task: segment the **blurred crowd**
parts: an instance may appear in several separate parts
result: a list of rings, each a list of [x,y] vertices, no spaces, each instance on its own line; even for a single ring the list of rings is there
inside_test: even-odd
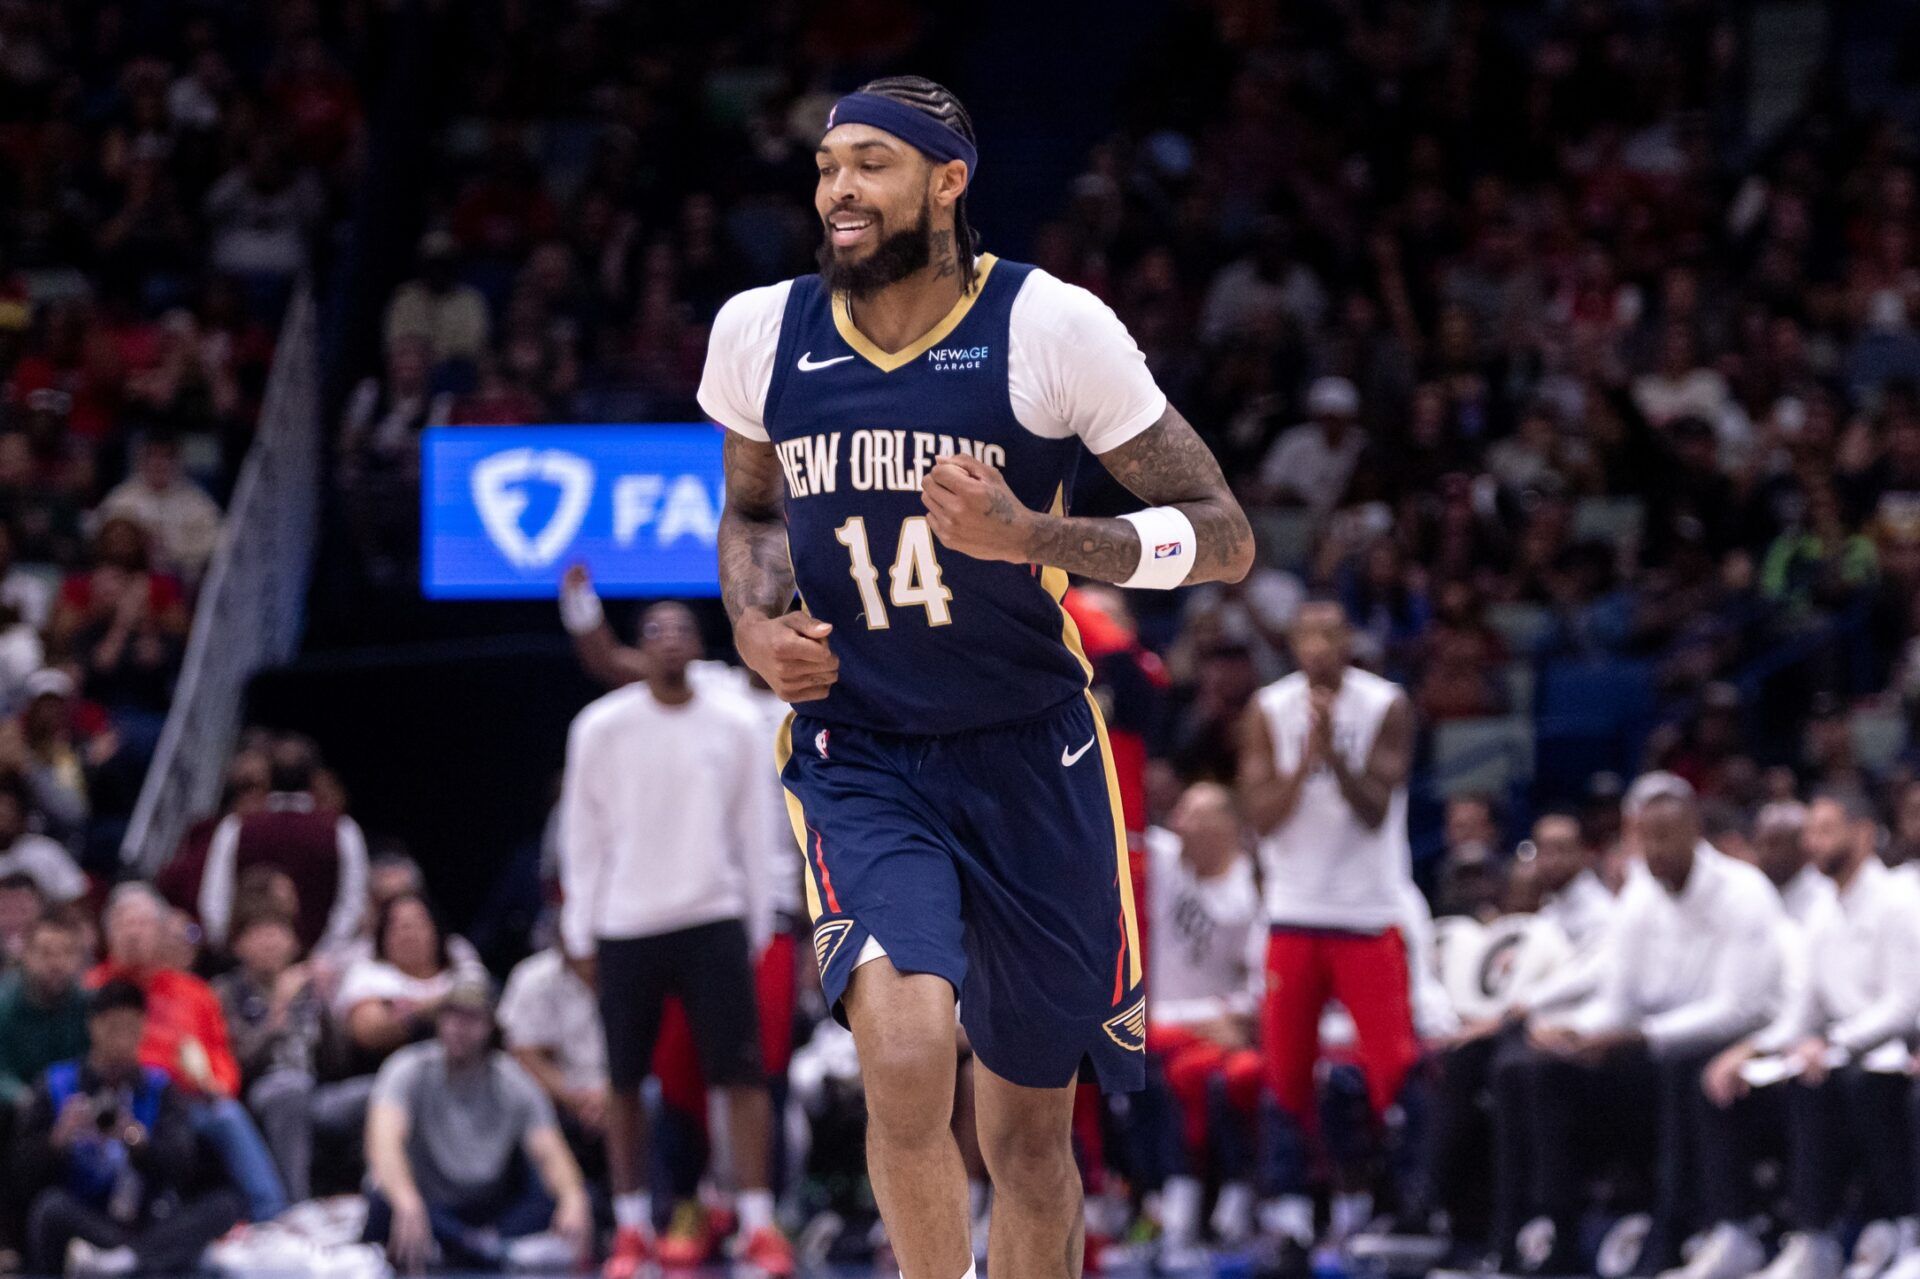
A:
[[[1260,931],[1250,833],[1233,806],[1240,722],[1257,690],[1292,669],[1288,631],[1310,594],[1342,602],[1361,662],[1407,687],[1420,719],[1416,855],[1435,940],[1412,948],[1421,1060],[1391,1107],[1373,1107],[1336,1013],[1309,1153],[1288,1155],[1263,1093],[1245,990],[1224,990],[1145,1097],[1082,1107],[1090,1236],[1114,1247],[1349,1243],[1377,1225],[1552,1273],[1583,1210],[1630,1222],[1675,1166],[1712,1192],[1649,1234],[1706,1233],[1698,1279],[1735,1279],[1766,1262],[1757,1217],[1795,1232],[1785,1279],[1825,1279],[1860,1221],[1915,1219],[1906,1089],[1919,1008],[1877,1042],[1837,1041],[1804,973],[1858,954],[1869,926],[1832,922],[1864,865],[1900,867],[1920,853],[1920,805],[1908,725],[1920,698],[1920,261],[1915,134],[1899,116],[1865,111],[1830,65],[1763,137],[1746,117],[1759,30],[1720,0],[1360,5],[1200,0],[1175,5],[1026,257],[1112,304],[1255,514],[1263,562],[1245,584],[1147,600],[1086,588],[1072,602],[1109,714],[1154,946],[1231,951]],[[9,1],[0,12],[0,906],[0,1101],[12,1153],[0,1240],[43,1269],[171,1268],[239,1220],[376,1182],[365,1228],[399,1255],[488,1266],[569,1255],[614,1217],[604,1176],[605,1067],[590,989],[543,924],[495,954],[518,957],[497,1004],[478,954],[440,920],[420,866],[346,817],[350,797],[304,739],[255,733],[232,762],[226,795],[151,886],[117,879],[119,841],[164,714],[235,467],[253,429],[280,308],[347,200],[362,153],[368,5]],[[883,66],[947,70],[939,23],[907,0],[757,8],[753,17],[599,0],[548,7],[488,0],[458,24],[415,260],[380,315],[381,359],[339,404],[331,480],[365,580],[408,590],[417,559],[418,434],[429,424],[687,420],[714,311],[733,291],[811,269],[811,150],[832,95]],[[1714,968],[1644,1004],[1619,1003],[1612,914],[1662,901],[1629,780],[1650,772],[1661,809],[1652,861],[1684,847],[1759,914],[1779,913],[1779,970],[1761,963],[1713,1034],[1623,1080],[1658,1123],[1609,1146],[1548,1105],[1562,1060],[1613,1083],[1599,1038],[1720,991]],[[778,1113],[775,1187],[803,1257],[872,1254],[851,1047],[817,1002],[803,948],[767,1031]],[[653,1209],[664,1234],[710,1252],[728,1226],[726,1142],[683,1045],[652,1105],[662,1144]],[[1771,1125],[1828,1139],[1779,1150],[1715,1119],[1799,1087],[1832,1113]],[[1519,726],[1529,762],[1486,773],[1456,748],[1467,725]],[[1870,1117],[1862,1178],[1806,1173],[1811,1150],[1849,1148],[1830,1114]],[[557,900],[565,851],[550,839],[546,893]],[[1735,921],[1698,902],[1705,937]],[[1495,1153],[1549,1151],[1544,1171]]]
[[[218,546],[224,503],[252,434],[280,315],[325,225],[360,138],[359,95],[342,56],[351,52],[357,6],[59,3],[24,0],[0,10],[0,104],[0,565],[0,774],[20,800],[8,839],[52,840],[91,874],[108,876],[171,698],[197,590]],[[13,857],[48,866],[50,854],[16,842]],[[49,878],[42,886],[64,901],[73,888]]]

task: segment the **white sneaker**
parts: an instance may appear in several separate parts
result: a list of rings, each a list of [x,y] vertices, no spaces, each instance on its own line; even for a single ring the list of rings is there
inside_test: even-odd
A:
[[[1765,1263],[1765,1252],[1751,1232],[1734,1223],[1722,1223],[1711,1230],[1694,1252],[1685,1266],[1665,1272],[1659,1279],[1746,1279],[1760,1270]]]
[[[1910,1231],[1904,1228],[1904,1223],[1884,1220],[1867,1223],[1858,1237],[1851,1257],[1844,1271],[1844,1279],[1877,1279],[1903,1251]]]
[[[577,1250],[565,1239],[556,1233],[542,1232],[508,1241],[504,1250],[504,1263],[507,1270],[515,1272],[541,1272],[562,1273],[574,1267],[580,1260]]]
[[[1634,1213],[1621,1218],[1604,1235],[1595,1262],[1595,1270],[1600,1279],[1624,1279],[1637,1267],[1652,1230],[1652,1217],[1645,1213]]]
[[[1242,1181],[1232,1181],[1221,1185],[1210,1221],[1213,1234],[1219,1241],[1230,1246],[1237,1246],[1252,1238],[1254,1231],[1254,1211],[1256,1202],[1252,1187]]]
[[[1840,1279],[1843,1260],[1838,1243],[1829,1235],[1794,1231],[1786,1236],[1779,1254],[1757,1279]]]
[[[1194,1242],[1163,1239],[1153,1253],[1154,1273],[1177,1275],[1193,1273],[1211,1274],[1211,1255],[1206,1248]]]
[[[1915,1246],[1904,1251],[1896,1257],[1886,1270],[1882,1272],[1880,1279],[1920,1279],[1920,1246]]]
[[[132,1275],[138,1260],[130,1247],[122,1246],[104,1250],[77,1238],[70,1241],[66,1256],[65,1272],[72,1279],[103,1279],[108,1276]]]

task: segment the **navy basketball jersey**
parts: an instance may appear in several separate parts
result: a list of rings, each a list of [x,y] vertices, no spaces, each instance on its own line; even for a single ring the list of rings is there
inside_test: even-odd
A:
[[[1063,512],[1083,442],[1037,436],[1016,418],[1009,391],[1010,313],[1033,268],[982,256],[977,285],[927,336],[897,353],[884,353],[854,327],[845,297],[832,296],[817,275],[796,279],[787,296],[762,419],[784,471],[789,549],[801,598],[809,614],[834,625],[829,643],[840,660],[839,679],[826,698],[801,708],[816,719],[908,734],[944,734],[1029,720],[1081,694],[1090,676],[1074,626],[1059,605],[1067,583],[1064,571],[977,560],[939,544],[928,523],[920,483],[939,455],[963,451],[1001,470],[1017,499],[1032,509]]]

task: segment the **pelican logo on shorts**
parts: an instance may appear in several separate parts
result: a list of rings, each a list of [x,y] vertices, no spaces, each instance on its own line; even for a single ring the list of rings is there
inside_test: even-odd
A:
[[[474,466],[470,480],[472,497],[486,533],[507,561],[519,569],[536,569],[553,563],[572,541],[581,526],[594,490],[595,468],[584,456],[554,449],[513,448],[491,455]],[[544,527],[530,536],[520,523],[530,504],[528,481],[543,482],[558,489],[558,500]]]
[[[830,734],[829,730],[823,728],[815,737],[814,744],[820,758],[825,759],[829,757],[829,746]]]
[[[1132,1006],[1103,1023],[1103,1029],[1112,1041],[1125,1051],[1134,1052],[1143,1052],[1145,1047],[1146,1013],[1146,1001],[1144,993]]]
[[[836,919],[815,924],[812,940],[818,965],[823,974],[854,925],[852,919]]]

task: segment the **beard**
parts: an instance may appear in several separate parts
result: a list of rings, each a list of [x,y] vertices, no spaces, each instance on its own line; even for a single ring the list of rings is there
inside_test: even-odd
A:
[[[933,243],[931,216],[931,198],[923,203],[917,223],[886,234],[865,258],[855,261],[843,261],[832,242],[830,229],[817,254],[821,277],[832,292],[843,292],[856,299],[863,299],[922,270],[931,263]]]

